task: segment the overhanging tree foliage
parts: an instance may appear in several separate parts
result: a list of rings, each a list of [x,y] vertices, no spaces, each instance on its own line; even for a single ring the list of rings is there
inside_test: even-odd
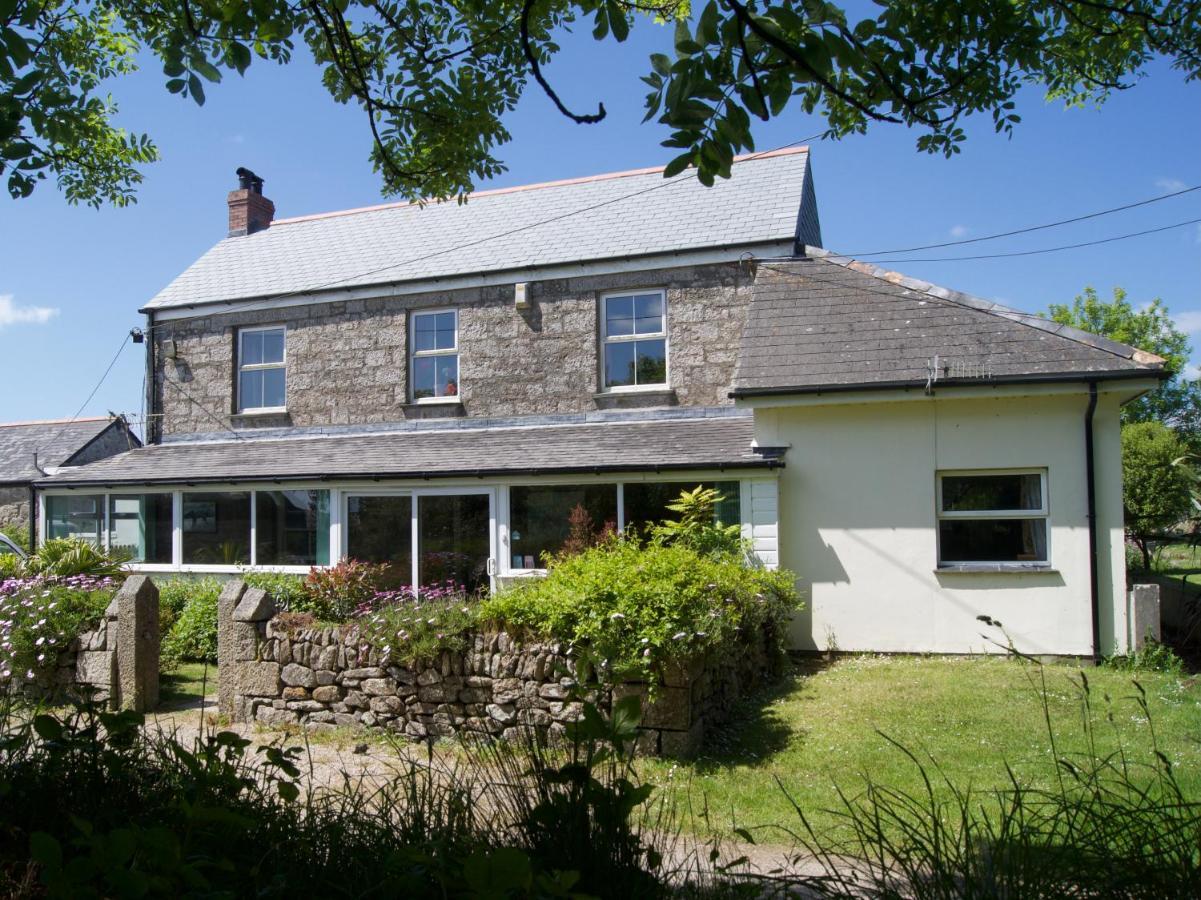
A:
[[[1123,501],[1127,536],[1139,549],[1143,557],[1144,569],[1151,570],[1151,543],[1185,521],[1191,512],[1190,485],[1186,473],[1173,463],[1185,452],[1185,444],[1172,430],[1157,422],[1143,422],[1125,426],[1122,430]]]
[[[1122,423],[1157,421],[1177,430],[1183,439],[1193,444],[1201,438],[1201,380],[1187,378],[1185,374],[1191,351],[1187,335],[1176,326],[1162,300],[1157,298],[1137,310],[1129,301],[1125,289],[1114,287],[1112,301],[1102,300],[1094,288],[1089,287],[1070,304],[1051,304],[1048,315],[1054,321],[1113,339],[1163,357],[1169,377],[1159,389],[1125,406],[1122,413]]]
[[[635,15],[675,22],[675,55],[650,59],[648,114],[673,129],[665,145],[682,150],[667,168],[669,176],[694,164],[703,183],[728,175],[735,152],[754,149],[751,122],[804,112],[822,115],[833,138],[862,131],[875,122],[915,127],[919,149],[947,154],[959,151],[966,116],[986,114],[1001,133],[1020,122],[1014,98],[1023,85],[1035,82],[1066,103],[1099,102],[1134,83],[1155,56],[1165,56],[1188,81],[1201,76],[1201,0],[901,0],[879,4],[874,15],[855,20],[840,6],[820,0],[711,0],[695,9],[685,0],[92,0],[0,0],[0,168],[12,197],[29,196],[39,181],[52,176],[72,203],[131,203],[142,166],[158,157],[149,136],[129,134],[112,124],[117,107],[103,91],[106,81],[134,70],[139,50],[161,61],[167,90],[203,103],[205,86],[260,59],[286,64],[302,46],[322,65],[324,82],[335,101],[356,103],[365,111],[372,143],[371,159],[389,195],[449,197],[505,170],[496,150],[511,138],[503,123],[532,79],[565,116],[584,124],[605,118],[603,101],[591,112],[575,112],[557,95],[546,67],[560,50],[553,37],[557,29],[586,22],[596,40],[625,40]]]

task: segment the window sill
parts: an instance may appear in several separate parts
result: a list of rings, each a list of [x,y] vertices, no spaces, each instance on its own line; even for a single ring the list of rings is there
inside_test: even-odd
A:
[[[1009,563],[973,563],[941,565],[934,570],[935,574],[1055,574],[1059,571],[1049,563],[1029,563],[1011,562]]]
[[[460,396],[443,397],[419,398],[413,401],[413,405],[461,405],[462,401]]]
[[[592,398],[597,407],[603,409],[613,409],[655,406],[675,406],[678,402],[675,390],[669,387],[656,386],[651,387],[632,389],[613,390],[594,393]]]
[[[285,415],[289,412],[287,407],[278,407],[274,408],[255,408],[242,410],[233,414],[236,418],[247,418],[263,416],[274,416]]]

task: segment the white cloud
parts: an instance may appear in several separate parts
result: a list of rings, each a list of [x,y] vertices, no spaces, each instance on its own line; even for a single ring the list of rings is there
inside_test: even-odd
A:
[[[0,329],[16,324],[44,324],[60,314],[60,310],[56,308],[33,306],[17,306],[13,301],[13,295],[0,295]]]
[[[1175,314],[1173,317],[1177,326],[1186,333],[1193,334],[1201,332],[1201,310],[1192,310]]]
[[[1183,377],[1187,380],[1195,380],[1201,377],[1201,366],[1191,364],[1186,366],[1183,372]]]
[[[1187,186],[1183,181],[1173,178],[1160,178],[1155,181],[1155,185],[1166,193],[1174,193],[1184,190]]]
[[[954,238],[962,238],[968,234],[970,229],[966,226],[961,224],[956,224],[949,229],[950,236]]]

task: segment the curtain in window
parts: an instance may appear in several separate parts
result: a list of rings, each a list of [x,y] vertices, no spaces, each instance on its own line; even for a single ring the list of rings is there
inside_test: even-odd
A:
[[[1033,560],[1047,560],[1046,531],[1048,521],[1044,518],[1024,520],[1022,524],[1023,544],[1024,553],[1029,554]],[[1042,493],[1042,478],[1037,475],[1024,475],[1021,479],[1022,508],[1036,510],[1042,508],[1044,504]]]

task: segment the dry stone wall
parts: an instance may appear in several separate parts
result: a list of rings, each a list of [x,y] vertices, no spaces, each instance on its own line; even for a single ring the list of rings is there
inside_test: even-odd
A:
[[[646,683],[625,682],[608,688],[560,643],[516,641],[504,632],[472,635],[464,652],[442,652],[437,659],[414,665],[396,665],[363,640],[355,627],[291,628],[274,615],[273,605],[263,592],[231,581],[219,601],[220,710],[232,720],[274,726],[295,725],[318,731],[361,726],[383,728],[418,740],[472,733],[515,740],[529,726],[555,731],[579,717],[585,699],[608,711],[613,701],[634,693],[642,699],[643,715],[640,752],[684,757],[698,750],[706,729],[722,723],[738,700],[771,669],[764,636],[759,636],[740,652],[674,666],[655,687],[653,703]]]
[[[29,491],[27,487],[22,486],[18,487],[0,487],[0,527],[13,526],[28,528],[30,523]]]
[[[112,600],[100,622],[91,629],[77,636],[59,656],[54,672],[29,686],[28,693],[53,699],[84,698],[105,703],[112,708],[147,712],[159,703],[159,661],[160,641],[158,589],[147,576],[135,575],[127,579]]]

